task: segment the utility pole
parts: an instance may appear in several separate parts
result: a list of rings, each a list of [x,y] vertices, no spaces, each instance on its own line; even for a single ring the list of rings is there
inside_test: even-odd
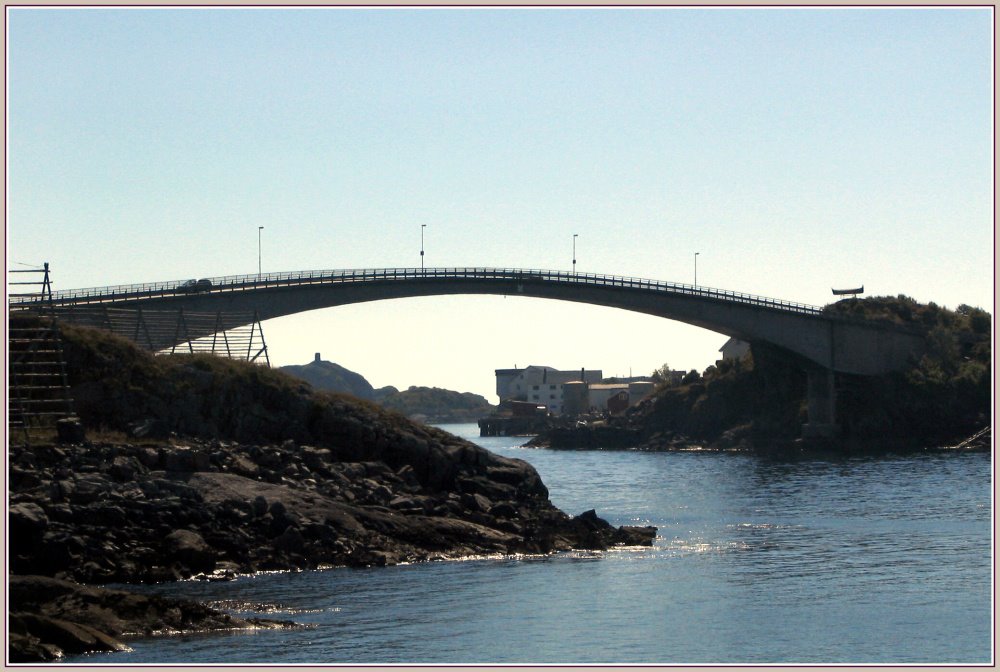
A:
[[[261,273],[261,233],[264,227],[262,226],[258,226],[258,280],[260,279]]]
[[[697,259],[700,253],[695,251],[694,256],[694,286],[696,287],[698,286],[697,275]]]
[[[422,272],[424,269],[424,229],[426,228],[426,224],[421,224],[421,248],[420,252],[421,268]]]
[[[575,276],[576,264],[577,260],[576,259],[576,239],[578,236],[578,234],[573,234],[573,250],[572,267],[573,273]]]

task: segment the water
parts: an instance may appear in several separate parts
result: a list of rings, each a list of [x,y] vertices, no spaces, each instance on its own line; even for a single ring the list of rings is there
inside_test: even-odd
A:
[[[992,587],[991,456],[986,454],[927,455],[835,460],[774,461],[746,455],[703,453],[566,452],[521,448],[519,438],[479,438],[475,424],[444,427],[503,455],[525,459],[538,469],[555,504],[572,515],[593,508],[612,524],[656,525],[660,532],[652,549],[431,563],[363,570],[347,569],[264,575],[221,583],[189,582],[145,588],[177,597],[274,605],[271,616],[313,625],[303,630],[151,638],[131,641],[134,652],[77,657],[66,662],[112,664],[185,663],[990,663],[992,655]]]

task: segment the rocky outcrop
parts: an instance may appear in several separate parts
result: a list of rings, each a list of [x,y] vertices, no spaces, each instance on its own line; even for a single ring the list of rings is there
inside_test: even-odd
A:
[[[280,569],[377,565],[494,553],[539,553],[576,548],[604,549],[617,544],[652,544],[655,528],[614,528],[591,513],[574,519],[552,506],[537,472],[523,461],[504,458],[457,439],[443,447],[414,439],[409,460],[400,451],[385,450],[386,460],[343,461],[334,450],[286,442],[280,445],[253,445],[180,439],[159,443],[112,443],[11,447],[10,568],[15,573],[42,574],[88,583],[174,580],[193,576]]]
[[[332,362],[321,360],[318,356],[314,361],[304,365],[289,365],[278,368],[282,371],[306,381],[317,389],[353,395],[361,399],[376,400],[376,391],[370,383],[361,375]]]
[[[39,575],[85,583],[164,581],[198,576],[227,577],[243,572],[340,566],[369,566],[487,554],[536,553],[652,543],[656,528],[612,527],[591,511],[572,518],[554,507],[537,472],[526,462],[496,455],[474,444],[352,397],[318,392],[284,374],[263,367],[206,356],[152,357],[126,342],[90,329],[65,329],[65,350],[73,395],[85,435],[100,427],[104,440],[63,432],[58,443],[9,446],[9,571],[16,575]],[[92,632],[51,622],[68,618],[24,608],[17,621],[22,644],[42,655],[48,645],[59,647],[67,632],[90,646],[113,646]],[[40,633],[60,633],[47,641]]]
[[[616,449],[635,448],[643,439],[639,431],[620,422],[609,424],[605,421],[568,426],[559,426],[550,428],[528,441],[527,446],[560,449]]]
[[[71,582],[40,576],[15,576],[8,577],[10,612],[8,616],[8,656],[11,663],[40,662],[56,660],[67,654],[122,651],[129,649],[123,640],[131,636],[201,631],[301,627],[289,622],[255,618],[242,619],[194,602],[79,585]]]

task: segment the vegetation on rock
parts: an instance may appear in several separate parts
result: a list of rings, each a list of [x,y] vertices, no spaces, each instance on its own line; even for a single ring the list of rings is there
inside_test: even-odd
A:
[[[373,400],[377,399],[377,392],[369,382],[361,375],[337,364],[329,361],[317,360],[304,365],[291,365],[279,367],[279,370],[306,381],[318,389],[349,394],[362,399]]]
[[[482,396],[471,393],[464,393],[438,388],[412,386],[403,392],[392,386],[374,389],[364,377],[332,362],[318,360],[305,365],[281,366],[279,370],[306,381],[319,390],[344,393],[375,402],[384,407],[410,417],[420,416],[425,422],[440,423],[473,422],[493,411],[494,407]]]
[[[992,385],[991,366],[991,315],[985,311],[962,304],[954,312],[931,303],[923,305],[905,296],[842,300],[825,308],[826,313],[853,319],[873,319],[912,329],[926,336],[927,350],[905,370],[875,378],[837,374],[837,419],[842,447],[868,450],[918,448],[957,443],[989,424]],[[607,447],[622,445],[647,449],[681,448],[695,445],[762,450],[786,447],[799,437],[802,424],[807,422],[806,376],[800,362],[793,356],[765,343],[753,342],[749,353],[740,361],[723,360],[701,372],[691,371],[677,385],[669,381],[666,364],[652,373],[658,383],[657,392],[620,418],[611,418],[592,430],[560,428],[538,437],[536,444],[557,446],[592,445],[598,436]]]
[[[458,422],[473,422],[488,415],[496,409],[483,396],[471,393],[462,393],[446,389],[412,386],[407,390],[394,392],[380,398],[379,403],[386,408],[399,412],[409,417],[424,416],[427,422],[441,423]]]
[[[933,443],[949,442],[967,435],[989,424],[992,386],[991,353],[991,315],[982,309],[960,305],[954,312],[931,303],[924,305],[902,295],[842,301],[825,308],[830,313],[890,321],[918,330],[926,336],[926,352],[906,370],[884,376],[869,378],[841,376],[837,411],[845,438],[866,442],[912,443],[921,440]]]
[[[62,331],[69,379],[77,410],[90,438],[52,443],[15,441],[9,445],[9,510],[10,568],[13,575],[41,574],[61,580],[99,583],[170,580],[202,575],[229,576],[242,572],[335,566],[370,566],[483,554],[542,553],[573,548],[602,549],[617,545],[651,545],[655,527],[613,527],[590,511],[571,517],[553,506],[536,470],[525,461],[498,456],[474,444],[352,396],[323,392],[278,370],[206,355],[153,356],[106,332],[64,324]],[[115,633],[59,624],[38,605],[21,606],[14,624],[19,659],[48,659],[72,636],[90,650],[117,648]]]

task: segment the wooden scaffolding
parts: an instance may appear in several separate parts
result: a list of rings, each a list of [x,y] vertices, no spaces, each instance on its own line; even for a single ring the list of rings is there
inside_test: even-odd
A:
[[[142,348],[156,354],[193,353],[206,353],[249,362],[258,362],[270,366],[266,343],[257,311],[243,313],[218,311],[214,312],[193,312],[182,309],[170,310],[151,310],[139,308],[112,308],[104,306],[64,307],[56,311],[59,319],[72,323],[103,329],[132,341]],[[235,324],[240,326],[226,328]]]
[[[20,435],[27,445],[33,433],[51,430],[59,419],[72,416],[73,408],[59,328],[52,310],[49,266],[46,262],[42,269],[11,270],[8,284],[19,291],[10,293],[11,297],[31,296],[40,298],[39,310],[26,315],[11,316],[8,322],[7,380],[8,386],[7,423],[9,440]]]

